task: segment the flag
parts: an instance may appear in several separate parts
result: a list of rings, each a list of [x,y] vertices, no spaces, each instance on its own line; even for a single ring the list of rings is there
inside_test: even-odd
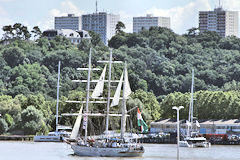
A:
[[[138,126],[141,127],[141,132],[144,133],[148,132],[148,128],[146,123],[144,121],[141,115],[141,113],[138,107],[137,120],[138,118]]]
[[[198,121],[196,119],[196,126],[199,127],[200,127],[200,125]]]
[[[85,130],[86,129],[87,121],[87,115],[85,113],[84,116],[83,121],[84,119],[83,124],[83,129]]]
[[[191,126],[191,123],[187,120],[186,119],[186,124],[187,126]]]

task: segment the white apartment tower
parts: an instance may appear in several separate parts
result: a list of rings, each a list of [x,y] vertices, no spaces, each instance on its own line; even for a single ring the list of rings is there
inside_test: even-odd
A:
[[[215,11],[200,11],[199,14],[199,28],[200,32],[209,31],[216,31],[221,37],[225,37],[233,35],[236,36],[238,36],[238,15],[238,11],[225,11],[220,7],[215,9],[213,10]]]
[[[146,17],[133,17],[133,32],[140,32],[143,28],[147,30],[151,27],[156,26],[169,28],[170,30],[170,17],[153,17],[153,15],[149,14],[148,13]]]
[[[120,19],[120,15],[108,14],[105,12],[101,12],[97,13],[82,15],[82,29],[88,31],[93,31],[99,34],[101,38],[105,45],[107,45],[108,41],[109,40],[115,35],[115,31],[116,25]]]
[[[73,14],[68,14],[68,16],[56,17],[55,18],[55,27],[53,28],[58,29],[68,29],[77,30],[81,30],[82,26],[81,25],[81,16],[76,16]]]

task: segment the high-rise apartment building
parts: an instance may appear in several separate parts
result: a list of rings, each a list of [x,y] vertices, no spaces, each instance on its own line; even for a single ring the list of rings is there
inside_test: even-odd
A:
[[[133,32],[138,32],[142,30],[143,28],[148,30],[150,27],[157,26],[163,27],[170,28],[170,17],[153,17],[153,15],[149,14],[145,17],[133,17]]]
[[[81,28],[81,16],[76,16],[73,14],[68,14],[68,16],[56,17],[55,18],[55,27],[53,28],[58,29],[68,29],[77,30],[81,30],[82,26]]]
[[[237,11],[225,11],[220,7],[215,9],[213,10],[215,11],[200,11],[199,14],[199,28],[200,32],[209,31],[216,31],[221,37],[225,37],[233,35],[236,36],[238,36],[238,13]]]
[[[108,14],[105,12],[98,12],[100,13],[96,13],[90,14],[82,15],[82,29],[88,31],[93,31],[99,34],[101,38],[105,45],[107,45],[109,39],[110,39],[115,35],[115,31],[116,25],[120,19],[120,15]]]

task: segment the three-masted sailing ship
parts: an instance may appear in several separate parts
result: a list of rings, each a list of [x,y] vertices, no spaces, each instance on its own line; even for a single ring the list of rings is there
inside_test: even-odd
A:
[[[131,93],[130,85],[129,84],[127,70],[127,65],[125,61],[124,69],[119,82],[113,98],[111,98],[111,82],[113,82],[111,79],[111,70],[112,64],[117,63],[124,63],[120,61],[112,61],[112,51],[110,51],[110,56],[109,61],[97,61],[103,63],[107,63],[109,67],[108,80],[105,80],[105,75],[107,66],[105,66],[101,75],[99,79],[91,96],[90,95],[90,83],[94,81],[90,79],[92,70],[99,70],[96,68],[92,68],[91,61],[91,48],[90,50],[89,57],[88,68],[81,68],[77,70],[88,70],[88,76],[87,81],[83,80],[75,80],[75,82],[87,82],[87,92],[86,101],[67,101],[69,102],[82,103],[86,103],[85,111],[83,114],[83,108],[81,107],[76,121],[72,132],[71,139],[76,139],[79,129],[82,117],[83,115],[83,127],[85,130],[85,138],[81,139],[76,142],[68,142],[76,155],[81,156],[91,156],[114,157],[137,157],[141,156],[144,152],[144,147],[137,143],[125,138],[126,118],[127,114],[126,105],[126,101]],[[106,125],[105,136],[101,138],[95,139],[88,139],[88,116],[102,116],[106,117]],[[121,116],[121,137],[115,137],[109,133],[109,116]],[[90,113],[88,109],[89,103],[107,103],[106,113],[103,114],[99,113]],[[110,107],[117,106],[121,98],[122,102],[122,114],[109,114]],[[107,82],[108,90],[107,98],[101,97],[103,94],[104,83]],[[121,95],[121,89],[122,91],[122,98]],[[90,100],[94,99],[94,101]]]

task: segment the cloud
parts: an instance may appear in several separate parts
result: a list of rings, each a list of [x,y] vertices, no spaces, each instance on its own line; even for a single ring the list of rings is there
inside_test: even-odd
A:
[[[171,21],[171,29],[175,32],[181,34],[186,33],[188,29],[192,28],[193,27],[198,27],[198,15],[199,11],[211,10],[210,0],[196,0],[193,2],[191,2],[183,6],[174,7],[169,9],[161,9],[154,7],[148,10],[147,10],[145,14],[152,14],[155,16],[157,16],[170,17]]]
[[[0,2],[11,2],[15,0],[13,0],[0,0]]]
[[[52,9],[50,12],[51,16],[65,16],[70,13],[72,13],[79,16],[83,14],[84,12],[80,10],[77,6],[70,1],[68,0],[64,0],[66,1],[61,2],[61,8],[59,9]]]
[[[64,0],[66,1],[61,2],[60,7],[59,9],[54,8],[50,10],[48,16],[46,17],[42,20],[38,22],[37,23],[38,26],[41,26],[41,30],[53,29],[54,27],[54,17],[61,16],[67,16],[68,14],[72,14],[72,13],[78,16],[82,15],[84,12],[79,9],[75,4],[68,0]]]
[[[132,26],[133,21],[134,20],[132,20],[134,15],[129,14],[124,11],[120,11],[118,14],[120,15],[120,21],[122,21],[125,25],[126,29],[124,31],[129,33],[132,32],[133,28],[133,24]]]
[[[7,12],[5,11],[3,7],[0,6],[0,14],[2,19],[2,16],[7,16]]]
[[[4,27],[2,26],[13,24],[13,22],[8,18],[8,14],[6,10],[4,10],[4,8],[0,6],[0,15],[1,19],[0,24],[0,40],[1,38],[3,33],[4,33],[2,29]],[[3,0],[0,0],[1,1]]]
[[[240,11],[240,1],[238,0],[222,0],[221,3],[222,8],[228,10],[236,11]]]

